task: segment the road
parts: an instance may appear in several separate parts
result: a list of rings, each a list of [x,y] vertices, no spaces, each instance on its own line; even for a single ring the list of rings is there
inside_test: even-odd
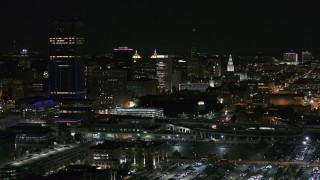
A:
[[[320,163],[315,163],[299,162],[287,162],[271,161],[266,161],[250,160],[240,160],[242,161],[236,160],[229,160],[229,162],[241,164],[250,164],[254,163],[261,164],[267,164],[280,165],[284,166],[295,165],[303,166],[318,167],[320,166]]]

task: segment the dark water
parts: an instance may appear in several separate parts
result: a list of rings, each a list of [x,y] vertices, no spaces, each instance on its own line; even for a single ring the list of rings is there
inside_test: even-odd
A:
[[[1,166],[7,162],[13,159],[14,159],[15,152],[14,145],[14,140],[15,139],[4,142],[0,142],[0,166]]]

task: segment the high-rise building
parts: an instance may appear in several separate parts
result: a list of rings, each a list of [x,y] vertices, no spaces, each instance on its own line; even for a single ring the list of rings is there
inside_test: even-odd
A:
[[[179,84],[183,82],[187,79],[187,58],[186,56],[182,56],[172,55],[172,90],[173,92],[178,90],[179,88]]]
[[[133,54],[133,50],[132,48],[124,47],[113,48],[114,52],[114,57],[116,65],[116,68],[123,69],[129,69],[130,67],[130,62]]]
[[[198,55],[195,47],[194,46],[191,50],[191,54],[190,58],[189,58],[187,63],[188,65],[187,69],[188,73],[188,77],[193,78],[197,78],[202,77],[201,74],[203,73],[202,70],[199,56]]]
[[[133,79],[133,75],[132,66],[133,66],[132,57],[134,53],[132,48],[124,47],[113,48],[114,52],[114,56],[115,68],[121,70],[126,70],[128,74],[127,78],[130,80]]]
[[[32,72],[30,66],[30,56],[27,50],[25,49],[23,49],[18,57],[19,57],[19,62],[18,66],[16,70],[15,76],[13,80],[12,87],[12,98],[16,100],[22,98],[27,98],[29,95],[30,88],[29,87],[29,83],[31,83],[32,77]]]
[[[22,51],[20,53],[20,57],[19,64],[18,66],[23,68],[24,69],[30,69],[30,59],[27,49],[22,49]]]
[[[229,59],[227,67],[227,71],[230,72],[234,72],[234,68],[232,56],[230,53],[229,58]]]
[[[284,53],[283,55],[283,59],[285,63],[292,64],[298,64],[298,53],[296,53],[292,51],[290,52]]]
[[[152,56],[145,61],[145,70],[146,78],[149,79],[157,79],[156,72],[156,61],[157,55],[156,50],[155,50]]]
[[[96,99],[97,103],[102,106],[120,106],[125,103],[128,98],[127,97],[127,71],[123,70],[113,69],[109,69],[97,67],[98,68],[93,69],[91,77],[88,79],[89,83],[89,89],[93,98]]]
[[[166,93],[171,91],[172,89],[172,60],[171,56],[167,55],[158,55],[155,50],[153,55],[150,57],[151,59],[156,61],[156,70],[157,88],[157,93],[160,94]]]
[[[137,50],[134,55],[132,57],[132,79],[135,80],[142,79],[146,79],[145,67],[145,63],[144,61],[138,53]]]
[[[302,57],[301,58],[302,62],[305,62],[313,60],[312,59],[312,53],[309,51],[303,51],[302,53]]]
[[[222,62],[218,61],[215,63],[214,70],[214,76],[216,77],[220,77],[221,75],[221,63]]]
[[[56,99],[81,99],[85,97],[84,82],[84,64],[83,60],[84,48],[84,23],[80,21],[76,20],[71,20],[67,21],[54,21],[51,25],[49,35],[49,56],[50,60],[49,67],[49,97]]]

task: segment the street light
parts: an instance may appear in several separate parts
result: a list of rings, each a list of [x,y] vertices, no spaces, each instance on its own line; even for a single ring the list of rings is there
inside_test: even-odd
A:
[[[303,141],[303,145],[306,145],[308,143],[305,141]]]
[[[305,137],[306,140],[309,140],[309,137]]]

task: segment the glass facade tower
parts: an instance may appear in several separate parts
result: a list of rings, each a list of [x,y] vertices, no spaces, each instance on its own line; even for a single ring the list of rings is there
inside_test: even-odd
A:
[[[84,64],[83,60],[84,46],[84,26],[83,22],[75,20],[70,21],[54,21],[51,25],[49,35],[49,56],[50,60],[49,67],[49,94],[50,98],[57,99],[81,99],[85,97],[84,82]]]

